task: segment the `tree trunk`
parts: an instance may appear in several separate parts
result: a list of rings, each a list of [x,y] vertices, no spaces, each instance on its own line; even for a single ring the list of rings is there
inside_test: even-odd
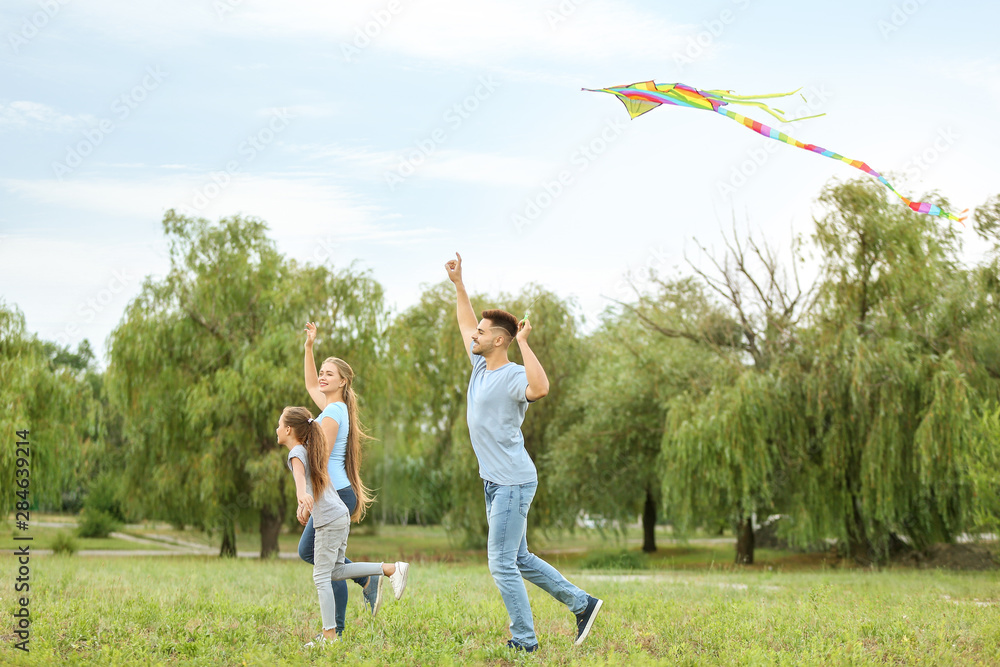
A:
[[[236,557],[237,553],[234,524],[230,521],[226,521],[223,526],[222,533],[222,542],[220,550],[220,557]]]
[[[282,518],[284,515],[285,503],[283,499],[276,508],[267,506],[261,508],[260,513],[260,525],[261,545],[260,558],[264,559],[272,557],[277,557],[279,550],[278,539],[282,525]]]
[[[856,498],[853,499],[854,511],[854,524],[852,528],[849,532],[849,537],[848,548],[850,557],[858,564],[865,566],[872,564],[875,560],[875,556],[871,542],[868,537],[865,523],[860,510],[860,501]]]
[[[754,560],[754,531],[751,517],[747,517],[739,523],[739,532],[736,547],[736,554],[735,563],[743,565],[753,564]]]
[[[643,542],[642,551],[646,553],[652,553],[657,551],[655,540],[655,527],[657,515],[657,509],[651,491],[647,488],[642,520],[643,524]]]

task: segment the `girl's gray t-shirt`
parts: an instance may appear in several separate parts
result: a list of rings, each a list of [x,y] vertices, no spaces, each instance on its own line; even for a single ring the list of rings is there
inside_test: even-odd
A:
[[[313,493],[308,460],[308,453],[303,445],[297,445],[290,450],[286,461],[288,468],[292,469],[291,459],[296,458],[302,462],[305,472],[306,487],[307,491],[314,499],[314,505],[312,515],[314,528],[319,528],[339,517],[349,514],[347,508],[334,487],[332,483],[328,483],[321,497],[317,498]]]

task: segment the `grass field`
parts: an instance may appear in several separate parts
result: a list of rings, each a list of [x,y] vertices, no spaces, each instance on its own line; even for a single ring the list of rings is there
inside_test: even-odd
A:
[[[867,571],[824,555],[758,550],[754,567],[732,566],[733,544],[709,540],[673,545],[664,533],[660,552],[648,558],[638,552],[634,533],[615,541],[594,532],[538,537],[532,546],[579,585],[606,602],[588,642],[575,648],[573,617],[558,603],[528,583],[541,650],[534,655],[514,654],[505,649],[508,618],[480,551],[455,549],[441,528],[384,527],[376,532],[360,530],[351,536],[350,555],[356,559],[411,559],[411,583],[402,601],[388,600],[376,619],[365,617],[358,589],[352,585],[344,641],[315,653],[301,647],[319,630],[320,617],[309,566],[297,560],[220,559],[214,556],[121,557],[33,556],[30,565],[31,652],[16,650],[13,613],[19,607],[13,589],[18,564],[12,556],[0,556],[5,581],[0,584],[0,665],[78,665],[185,664],[213,665],[386,664],[690,665],[811,664],[1000,665],[1000,571],[965,573],[897,568]],[[167,537],[210,545],[212,540],[194,533],[171,532],[167,526],[131,526],[123,530],[131,536]],[[296,535],[284,535],[280,544],[283,553],[295,553]],[[37,527],[34,548],[42,548],[50,532]],[[260,550],[250,535],[240,540],[240,550]],[[633,569],[614,568],[615,563],[629,563]]]
[[[905,570],[742,571],[729,567],[695,570],[650,569],[627,571],[572,569],[564,562],[569,578],[607,602],[590,637],[582,647],[573,647],[574,621],[565,608],[529,584],[541,651],[531,655],[514,655],[505,648],[507,616],[484,563],[415,562],[406,594],[402,601],[388,600],[376,619],[365,618],[357,588],[352,589],[344,641],[313,653],[300,646],[320,629],[319,613],[308,565],[292,560],[223,560],[215,557],[97,558],[46,556],[31,561],[31,652],[14,649],[12,584],[3,585],[0,664],[25,665],[199,664],[203,665],[394,664],[543,664],[547,665],[634,664],[925,664],[1000,664],[1000,574]],[[14,559],[3,557],[5,576],[13,581]]]

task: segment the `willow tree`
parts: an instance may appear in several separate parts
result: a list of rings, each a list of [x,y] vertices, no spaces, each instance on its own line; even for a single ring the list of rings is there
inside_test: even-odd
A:
[[[794,240],[787,269],[776,250],[748,235],[742,238],[734,231],[732,238],[725,238],[725,251],[720,259],[702,247],[710,268],[702,269],[690,262],[694,276],[668,282],[652,275],[655,293],[639,295],[638,304],[628,307],[653,330],[669,338],[684,338],[716,353],[729,370],[725,380],[727,392],[754,386],[757,380],[734,383],[743,372],[767,374],[773,366],[795,352],[798,327],[812,305],[815,289],[803,286],[796,269],[802,255],[801,242]],[[773,511],[771,485],[784,479],[780,456],[763,459],[775,468],[766,470],[739,470],[744,463],[753,460],[756,450],[767,447],[759,430],[734,431],[719,439],[709,413],[699,421],[697,401],[708,400],[712,410],[732,408],[742,404],[731,396],[719,403],[719,392],[697,396],[690,394],[679,403],[680,414],[695,421],[682,425],[673,419],[663,438],[663,455],[667,465],[664,481],[669,497],[688,496],[679,508],[694,508],[694,496],[702,493],[732,500],[728,508],[713,504],[732,524],[737,535],[735,562],[745,564],[754,562],[754,515]],[[706,478],[725,486],[686,490],[695,470],[721,461],[734,468],[724,475]],[[701,427],[708,429],[703,439],[696,434]],[[745,422],[737,415],[732,415],[734,425]],[[674,437],[675,432],[689,434],[683,438]],[[739,479],[739,488],[727,486]]]
[[[1000,338],[997,334],[1000,329],[1000,196],[994,196],[975,211],[974,224],[977,234],[990,245],[985,257],[972,271],[970,289],[971,312],[977,315],[964,322],[962,346],[975,363],[964,366],[967,376],[977,389],[982,399],[979,421],[981,431],[976,443],[974,460],[970,470],[974,499],[973,520],[969,530],[978,533],[1000,533],[1000,479],[996,473],[1000,468]]]
[[[387,335],[389,345],[387,377],[391,378],[389,398],[379,412],[383,438],[379,478],[386,517],[397,520],[405,517],[428,522],[442,521],[451,535],[468,545],[485,545],[486,530],[482,492],[475,455],[471,447],[465,413],[466,394],[471,368],[455,318],[454,285],[443,283],[425,289],[420,301],[393,320]],[[530,308],[533,327],[531,342],[552,384],[548,397],[529,408],[522,428],[526,448],[544,480],[545,456],[550,441],[546,431],[565,397],[565,383],[579,365],[573,305],[538,287],[530,286],[517,295],[474,295],[471,300],[478,311],[498,306],[520,317]],[[549,525],[562,506],[547,484],[542,484],[532,505],[534,527]],[[511,360],[521,364],[520,352],[514,342],[510,350]]]
[[[736,564],[752,564],[754,559],[755,541],[749,517],[787,512],[792,504],[795,445],[801,441],[803,424],[794,407],[801,404],[796,380],[784,376],[775,365],[762,373],[729,367],[719,367],[707,391],[688,391],[669,402],[663,442],[664,488],[677,528],[683,533],[710,518],[724,519],[742,526],[737,543]]]
[[[813,352],[802,360],[803,414],[807,417],[809,438],[804,442],[810,461],[795,479],[800,488],[799,539],[837,537],[858,561],[880,560],[904,540],[916,546],[951,539],[967,525],[972,492],[968,473],[978,432],[979,395],[968,379],[977,362],[963,343],[972,302],[969,275],[959,260],[960,240],[952,224],[930,216],[913,214],[890,199],[878,185],[861,180],[827,188],[820,199],[830,211],[817,222],[815,238],[824,259],[817,312],[804,347]]]
[[[379,408],[380,441],[374,444],[374,482],[379,488],[378,512],[384,522],[442,523],[451,505],[467,500],[467,487],[452,482],[458,472],[476,465],[471,450],[453,446],[453,433],[465,428],[464,406],[469,370],[468,354],[463,350],[455,319],[454,285],[445,282],[425,288],[418,302],[395,317],[387,329],[386,338],[388,347],[383,374],[391,380]]]
[[[674,396],[708,380],[712,373],[709,368],[717,358],[688,340],[665,338],[643,326],[632,312],[605,312],[601,326],[583,341],[584,365],[568,383],[566,400],[558,418],[549,426],[554,443],[546,456],[551,482],[572,512],[583,511],[623,526],[640,516],[643,529],[643,552],[656,552],[655,528],[663,503],[661,490],[663,473],[660,461],[667,402]]]
[[[283,405],[309,405],[301,370],[303,323],[317,320],[323,338],[316,343],[321,352],[347,358],[362,373],[373,365],[385,317],[381,288],[369,278],[347,269],[336,273],[329,267],[301,266],[279,254],[262,220],[228,217],[216,224],[167,212],[162,224],[170,245],[170,271],[162,281],[147,279],[109,339],[108,393],[124,419],[125,452],[124,472],[129,489],[142,514],[222,533],[221,555],[236,555],[236,527],[258,521],[262,557],[277,553],[279,528],[288,517],[292,490],[282,456],[275,444],[274,429]]]
[[[0,404],[0,431],[8,444],[0,450],[0,479],[5,480],[4,489],[11,489],[3,501],[8,508],[23,507],[26,501],[31,508],[62,508],[62,494],[78,492],[86,483],[84,465],[88,452],[95,447],[99,435],[97,425],[98,399],[92,366],[93,356],[88,343],[82,342],[76,352],[39,339],[26,330],[24,316],[15,306],[0,302]],[[20,440],[28,441],[27,456],[14,445]],[[16,497],[14,491],[25,492]]]

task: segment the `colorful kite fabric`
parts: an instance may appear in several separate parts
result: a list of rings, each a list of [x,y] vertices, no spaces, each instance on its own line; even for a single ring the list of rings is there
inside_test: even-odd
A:
[[[797,92],[752,96],[739,96],[724,90],[699,90],[681,83],[669,84],[656,84],[654,80],[625,86],[617,86],[598,90],[584,89],[593,92],[606,92],[614,95],[622,101],[633,119],[663,104],[667,104],[714,111],[730,118],[764,136],[844,162],[873,176],[903,200],[911,210],[963,222],[967,216],[956,216],[935,205],[912,201],[895,190],[891,183],[864,162],[847,158],[834,152],[812,144],[803,143],[777,130],[724,107],[730,103],[759,107],[782,122],[789,122],[822,116],[821,114],[788,120],[782,116],[783,111],[768,106],[759,100],[789,96]]]

